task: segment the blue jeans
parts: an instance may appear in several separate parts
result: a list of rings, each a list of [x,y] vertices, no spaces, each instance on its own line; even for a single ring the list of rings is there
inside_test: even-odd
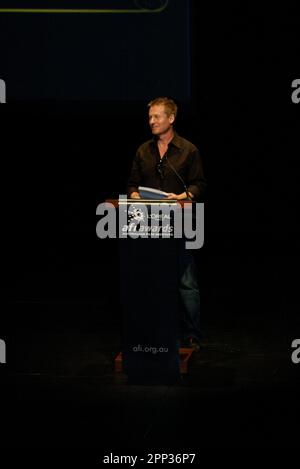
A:
[[[201,339],[200,324],[200,297],[197,274],[197,268],[192,250],[186,250],[183,245],[180,250],[180,254],[179,258],[180,266],[179,292],[181,304],[181,314],[179,320],[181,324],[181,338],[186,339],[190,337]]]

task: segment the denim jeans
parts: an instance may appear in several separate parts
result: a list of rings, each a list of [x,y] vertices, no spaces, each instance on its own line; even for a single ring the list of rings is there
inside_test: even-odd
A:
[[[183,244],[180,250],[179,263],[180,261],[180,268],[179,291],[181,307],[181,312],[179,320],[180,322],[181,339],[186,339],[190,337],[201,339],[200,324],[200,297],[197,274],[197,267],[192,250],[185,249]]]

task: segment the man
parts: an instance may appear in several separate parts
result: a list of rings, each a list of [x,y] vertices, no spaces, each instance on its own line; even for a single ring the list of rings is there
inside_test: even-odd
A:
[[[192,143],[178,135],[173,128],[177,113],[177,106],[173,100],[165,97],[155,99],[148,104],[149,112],[149,124],[154,138],[146,142],[139,147],[136,154],[129,179],[127,193],[129,198],[141,198],[137,187],[144,186],[162,190],[168,193],[167,198],[176,200],[191,199],[195,201],[200,200],[206,185],[203,173],[201,158],[198,150]],[[181,319],[181,331],[182,345],[190,347],[196,350],[200,349],[201,342],[200,323],[200,298],[197,280],[196,264],[190,250],[181,249],[180,262],[181,268],[179,289],[183,307]]]

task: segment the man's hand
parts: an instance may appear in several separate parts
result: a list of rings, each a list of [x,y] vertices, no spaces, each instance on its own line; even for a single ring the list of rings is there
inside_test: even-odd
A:
[[[167,199],[173,199],[180,200],[187,199],[187,195],[186,192],[184,192],[180,194],[168,193]],[[192,199],[193,197],[193,193],[192,195],[189,191],[189,195]]]
[[[167,197],[166,198],[168,199],[172,199],[181,200],[179,199],[180,195],[172,193],[168,193]]]
[[[141,198],[139,192],[133,192],[130,194],[130,198],[136,199],[140,199]]]

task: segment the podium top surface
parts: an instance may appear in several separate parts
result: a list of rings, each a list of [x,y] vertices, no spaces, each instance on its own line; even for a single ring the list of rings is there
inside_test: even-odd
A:
[[[168,205],[184,207],[192,207],[193,203],[193,201],[187,200],[165,199],[141,199],[143,198],[138,199],[136,198],[132,199],[128,198],[129,199],[121,199],[123,200],[115,199],[107,199],[106,198],[105,203],[109,203],[116,207],[120,205],[142,204],[147,206],[150,205]]]

